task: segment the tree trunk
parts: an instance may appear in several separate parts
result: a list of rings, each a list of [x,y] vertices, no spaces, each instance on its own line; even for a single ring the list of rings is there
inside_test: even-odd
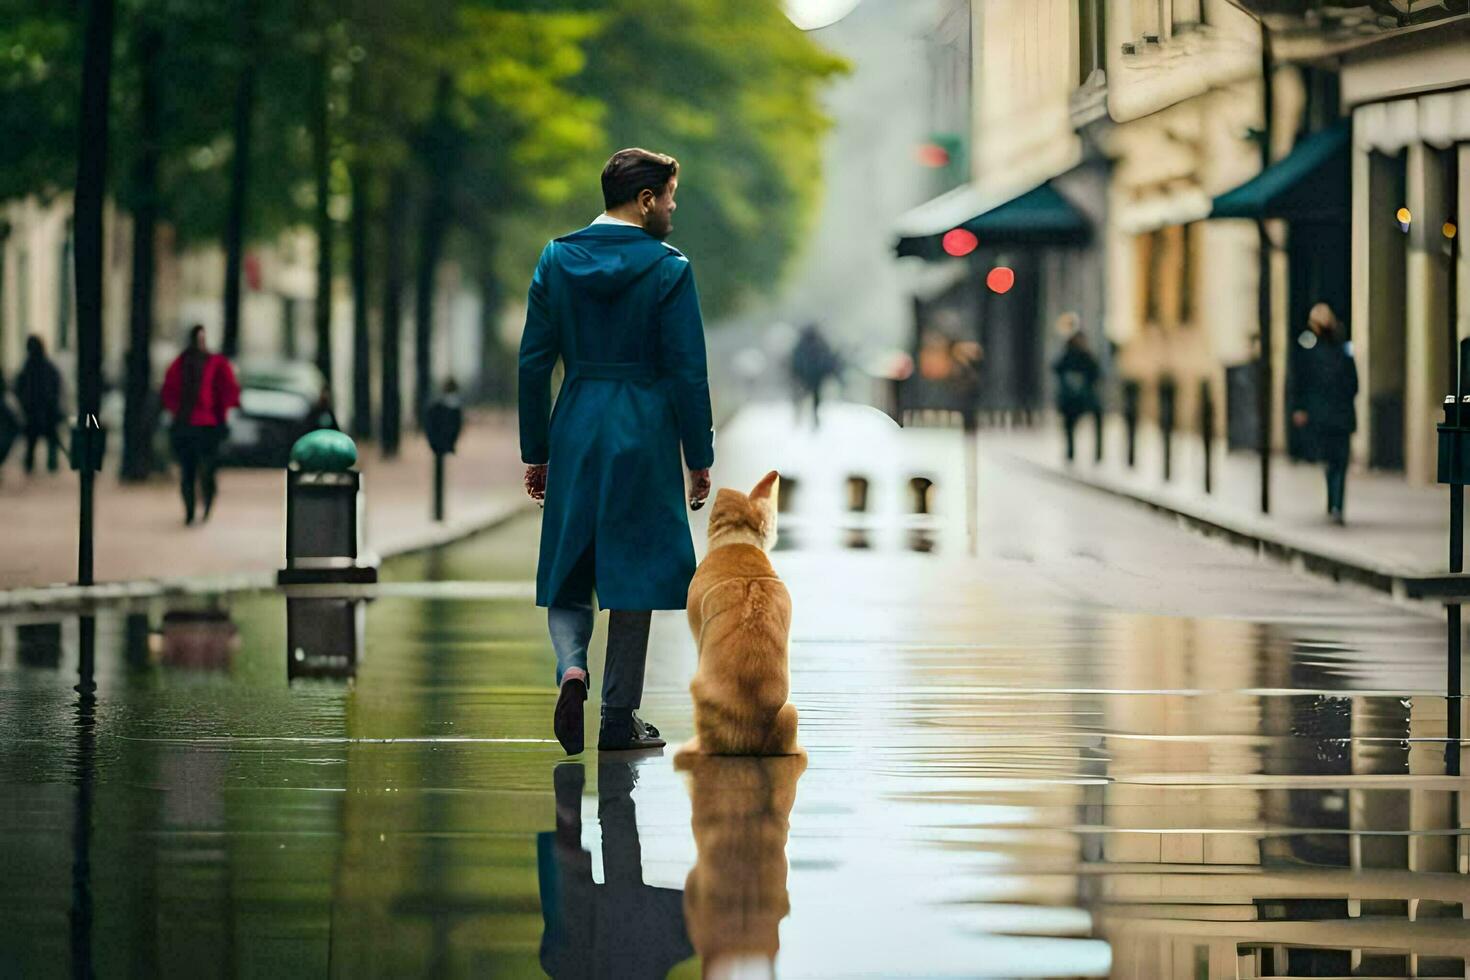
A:
[[[140,144],[134,170],[133,242],[130,293],[130,328],[126,367],[125,404],[121,476],[126,481],[146,480],[151,470],[151,450],[154,416],[151,393],[150,351],[154,321],[155,267],[155,235],[158,206],[159,144],[160,137],[159,60],[162,43],[161,34],[149,28],[140,37],[138,52],[140,75]]]
[[[480,279],[481,305],[480,321],[481,351],[479,373],[479,401],[504,405],[508,400],[505,365],[505,352],[501,343],[499,325],[502,296],[498,279],[495,273],[493,245],[487,245],[482,260]]]
[[[329,54],[328,43],[324,30],[312,75],[312,119],[311,132],[316,191],[315,226],[318,248],[316,298],[314,316],[316,343],[316,363],[330,392],[333,376],[332,335],[331,331],[334,228],[330,214],[330,173],[331,155],[328,110],[329,74]]]
[[[359,439],[371,438],[373,431],[372,419],[371,344],[368,297],[370,285],[369,256],[369,167],[359,159],[353,163],[351,174],[351,271],[353,306],[353,351],[352,434]]]
[[[241,308],[241,282],[254,108],[256,93],[254,54],[254,1],[246,0],[241,16],[243,25],[242,64],[236,87],[233,126],[233,151],[224,241],[226,256],[222,350],[230,358],[239,353]]]
[[[422,153],[428,185],[420,232],[415,298],[415,417],[422,425],[423,411],[432,398],[432,355],[435,282],[449,220],[448,184],[453,163],[448,131],[451,125],[447,117],[450,79],[442,73],[437,82],[434,112]]]
[[[434,325],[433,320],[436,275],[443,248],[449,218],[437,177],[431,177],[431,187],[422,221],[415,292],[415,402],[416,418],[421,424],[425,407],[433,397],[432,354]]]
[[[401,303],[404,272],[403,240],[407,224],[408,183],[406,171],[399,169],[393,173],[388,186],[387,216],[385,229],[384,294],[382,310],[381,379],[382,411],[380,429],[381,448],[385,456],[395,456],[398,449],[401,429],[400,356]]]

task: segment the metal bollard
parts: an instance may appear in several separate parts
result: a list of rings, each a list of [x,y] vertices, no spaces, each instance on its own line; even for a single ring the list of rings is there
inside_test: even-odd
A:
[[[1136,438],[1141,384],[1133,379],[1122,383],[1123,408],[1126,436],[1126,464],[1131,469],[1136,466]]]
[[[433,506],[432,513],[434,521],[443,522],[445,515],[444,496],[445,456],[454,452],[463,424],[463,412],[455,383],[451,380],[446,385],[443,393],[428,405],[425,412],[424,431],[434,456],[433,483]]]
[[[1159,380],[1159,422],[1162,440],[1163,465],[1163,480],[1168,483],[1172,475],[1172,434],[1175,422],[1175,407],[1176,385],[1172,378],[1164,377]]]
[[[1470,394],[1466,390],[1470,385],[1470,339],[1460,340],[1456,392],[1444,398],[1444,418],[1438,428],[1438,482],[1450,486],[1450,510],[1449,571],[1453,575],[1464,571],[1464,487],[1470,480]],[[1460,601],[1447,602],[1447,723],[1445,761],[1447,775],[1460,775],[1460,750],[1462,701],[1461,653],[1462,643]]]
[[[345,583],[361,584],[377,582],[377,566],[360,561],[362,521],[361,474],[350,467],[356,464],[356,448],[349,436],[334,430],[317,430],[301,437],[291,450],[291,463],[286,474],[286,567],[277,572],[278,585]]]
[[[1212,447],[1214,439],[1214,410],[1212,390],[1210,383],[1207,379],[1200,382],[1200,420],[1199,429],[1201,437],[1203,454],[1203,481],[1204,491],[1207,495],[1212,494],[1213,486],[1213,468]]]

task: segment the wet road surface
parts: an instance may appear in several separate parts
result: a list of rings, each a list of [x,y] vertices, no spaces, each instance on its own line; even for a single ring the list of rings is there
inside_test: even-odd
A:
[[[965,520],[966,451],[957,431],[896,431],[863,411],[833,405],[819,433],[792,429],[785,408],[748,410],[721,433],[716,485],[748,486],[773,466],[788,477],[777,566],[796,602],[790,664],[807,760],[712,760],[680,773],[669,754],[564,758],[550,734],[552,658],[529,590],[539,520],[533,515],[473,541],[391,562],[372,602],[311,604],[270,594],[220,597],[181,610],[153,603],[107,606],[88,619],[51,613],[12,617],[0,624],[0,975],[203,976],[689,976],[775,964],[778,976],[1465,976],[1470,947],[1464,782],[1444,773],[1443,620],[1284,571],[1109,498],[1053,483],[981,453],[974,527]],[[644,712],[675,745],[691,734],[687,689],[695,654],[681,613],[655,616]]]

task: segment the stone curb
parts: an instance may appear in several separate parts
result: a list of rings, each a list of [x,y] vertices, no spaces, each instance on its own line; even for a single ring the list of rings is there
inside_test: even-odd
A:
[[[63,585],[17,588],[0,591],[0,612],[23,611],[59,607],[84,606],[102,603],[233,592],[253,592],[276,590],[276,569],[201,576],[178,576],[99,583],[91,586]],[[427,529],[410,540],[382,550],[375,556],[383,560],[444,546],[495,528],[533,509],[532,501],[526,500],[504,505],[478,518]]]
[[[1331,552],[1244,523],[1222,514],[1187,508],[1162,496],[1088,475],[1053,467],[1013,451],[1004,451],[1007,457],[1040,475],[1122,499],[1175,518],[1179,522],[1210,537],[1219,538],[1305,572],[1337,582],[1349,582],[1404,600],[1444,601],[1458,597],[1470,600],[1470,576],[1410,569],[1378,563],[1355,556]]]

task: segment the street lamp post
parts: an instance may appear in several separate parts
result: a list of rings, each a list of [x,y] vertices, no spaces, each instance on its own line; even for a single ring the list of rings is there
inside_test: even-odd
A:
[[[86,7],[78,159],[74,200],[76,306],[78,321],[78,350],[76,368],[78,421],[72,441],[72,466],[78,470],[80,485],[78,583],[85,586],[93,583],[93,492],[102,435],[96,419],[100,408],[101,343],[103,304],[103,211],[107,164],[107,144],[113,36],[114,0],[90,0]]]

